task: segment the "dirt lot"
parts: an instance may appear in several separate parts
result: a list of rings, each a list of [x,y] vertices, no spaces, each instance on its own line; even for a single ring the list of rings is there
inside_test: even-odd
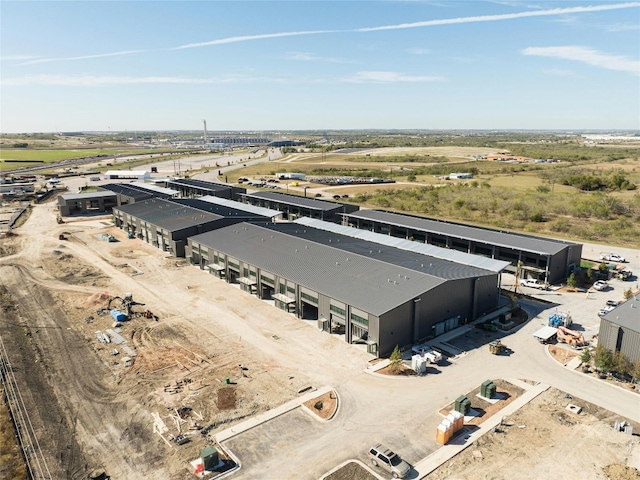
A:
[[[2,296],[5,309],[0,331],[31,420],[53,478],[84,478],[94,468],[104,468],[113,478],[138,479],[150,477],[172,479],[192,478],[187,462],[197,457],[201,448],[212,441],[200,432],[203,426],[210,432],[276,406],[294,397],[300,386],[310,382],[295,367],[286,371],[260,349],[250,348],[243,338],[243,328],[225,329],[225,319],[243,321],[246,314],[206,285],[190,280],[184,260],[167,257],[148,245],[126,241],[122,233],[97,221],[56,226],[51,207],[39,206],[16,236],[3,239],[3,256],[0,260],[0,277],[8,293]],[[115,328],[111,315],[97,313],[112,298],[131,291],[134,300],[143,304],[132,307],[135,312],[151,309],[159,321],[135,315],[118,329],[136,354],[131,367],[124,367],[122,345],[98,343],[95,332]],[[166,440],[181,432],[192,440],[181,446]],[[113,233],[121,241],[113,243],[98,240],[95,233]],[[246,335],[259,335],[273,343],[272,337],[259,329]],[[163,438],[154,433],[154,426],[165,424]],[[58,230],[67,232],[69,241],[58,241]],[[212,300],[201,303],[204,296]]]
[[[610,412],[577,398],[567,398],[565,393],[551,388],[511,416],[505,417],[501,426],[483,436],[472,445],[427,476],[429,480],[474,479],[505,479],[522,480],[534,478],[579,478],[621,480],[639,479],[638,469],[626,467],[628,459],[632,457],[636,465],[640,463],[640,441],[637,435],[632,436],[615,431],[612,427],[617,417]],[[579,415],[564,408],[570,403],[583,408]],[[640,426],[634,424],[634,432]]]
[[[325,334],[305,327],[301,321],[208,275],[137,240],[129,240],[105,218],[57,225],[52,202],[36,207],[14,237],[1,239],[0,278],[8,293],[1,295],[3,314],[0,331],[31,422],[53,478],[84,478],[94,469],[104,468],[114,479],[159,478],[174,480],[193,478],[187,462],[197,457],[200,449],[213,442],[202,430],[214,433],[241,420],[280,405],[293,398],[305,386],[325,382],[337,342]],[[552,475],[567,478],[605,478],[602,468],[608,465],[625,465],[628,458],[638,454],[638,439],[612,431],[614,415],[574,399],[586,411],[575,419],[563,409],[567,401],[561,392],[551,391],[509,418],[503,433],[492,433],[436,471],[431,478],[529,478],[531,464],[537,464],[538,479]],[[150,309],[159,321],[137,315],[117,328],[136,355],[131,366],[125,367],[123,345],[99,343],[95,332],[116,328],[110,314],[99,314],[112,297],[131,293],[135,302],[134,313]],[[341,368],[363,369],[369,357],[358,352],[346,354],[341,350]],[[333,408],[330,397],[322,400],[323,408],[308,407],[330,417]],[[180,432],[192,441],[181,446],[171,441],[170,437]],[[96,239],[99,233],[112,233],[119,241],[111,243]],[[304,349],[310,336],[322,349]],[[63,230],[69,236],[67,241],[57,240]],[[358,478],[355,473],[330,479]],[[620,466],[611,469],[625,475]],[[481,451],[481,461],[472,451]]]

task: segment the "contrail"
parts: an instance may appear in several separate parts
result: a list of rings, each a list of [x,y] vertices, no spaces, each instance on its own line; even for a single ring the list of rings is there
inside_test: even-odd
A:
[[[365,32],[414,28],[418,28],[443,25],[469,23],[500,21],[523,18],[543,16],[551,16],[567,14],[591,12],[640,7],[640,2],[630,2],[625,3],[606,5],[577,7],[561,8],[509,14],[504,14],[464,17],[417,22],[385,26],[373,27],[368,27],[351,30],[354,32]]]

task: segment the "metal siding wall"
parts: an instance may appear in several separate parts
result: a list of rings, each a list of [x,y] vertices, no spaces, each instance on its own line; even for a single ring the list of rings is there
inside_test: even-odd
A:
[[[631,362],[635,362],[640,361],[640,333],[624,327],[620,327],[624,331],[622,340],[621,351]]]
[[[379,356],[388,356],[397,345],[401,348],[412,344],[412,302],[408,302],[380,316],[377,322],[372,320],[374,317],[370,316],[369,333],[371,340],[377,341],[378,345]],[[377,329],[373,326],[377,324]]]
[[[484,313],[486,313],[498,307],[498,274],[479,278],[476,287],[477,291],[476,294],[478,299],[476,315],[476,318]],[[471,318],[470,317],[470,321],[476,320]]]
[[[565,249],[555,255],[551,256],[549,270],[549,283],[556,283],[566,278],[567,258],[567,250]]]
[[[616,331],[618,329],[613,328],[612,323],[604,319],[601,320],[598,338],[598,342],[602,345],[609,350],[614,351],[616,344],[616,338],[612,338],[612,331]]]

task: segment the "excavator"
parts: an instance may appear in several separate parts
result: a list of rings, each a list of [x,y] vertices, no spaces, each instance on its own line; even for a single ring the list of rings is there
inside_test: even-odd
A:
[[[558,326],[557,337],[558,342],[570,344],[573,347],[578,347],[585,346],[586,342],[583,335],[581,333],[574,330],[571,330],[563,326]]]

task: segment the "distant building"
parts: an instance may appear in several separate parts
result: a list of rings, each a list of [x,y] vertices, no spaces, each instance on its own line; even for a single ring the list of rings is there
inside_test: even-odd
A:
[[[434,219],[378,210],[361,210],[356,212],[343,214],[343,224],[365,230],[438,246],[450,249],[510,262],[507,272],[515,273],[519,263],[522,275],[546,283],[555,283],[567,278],[573,270],[579,267],[582,251],[582,244],[554,239],[442,221]]]
[[[474,176],[470,173],[452,173],[448,175],[450,179],[470,179]]]
[[[121,170],[110,170],[104,173],[104,180],[123,179],[137,179],[142,180],[151,178],[150,173],[147,171]]]
[[[83,215],[94,213],[108,212],[118,204],[118,196],[115,192],[107,191],[98,191],[94,192],[75,194],[63,194],[58,197],[58,205],[60,216],[68,216],[76,214]]]

